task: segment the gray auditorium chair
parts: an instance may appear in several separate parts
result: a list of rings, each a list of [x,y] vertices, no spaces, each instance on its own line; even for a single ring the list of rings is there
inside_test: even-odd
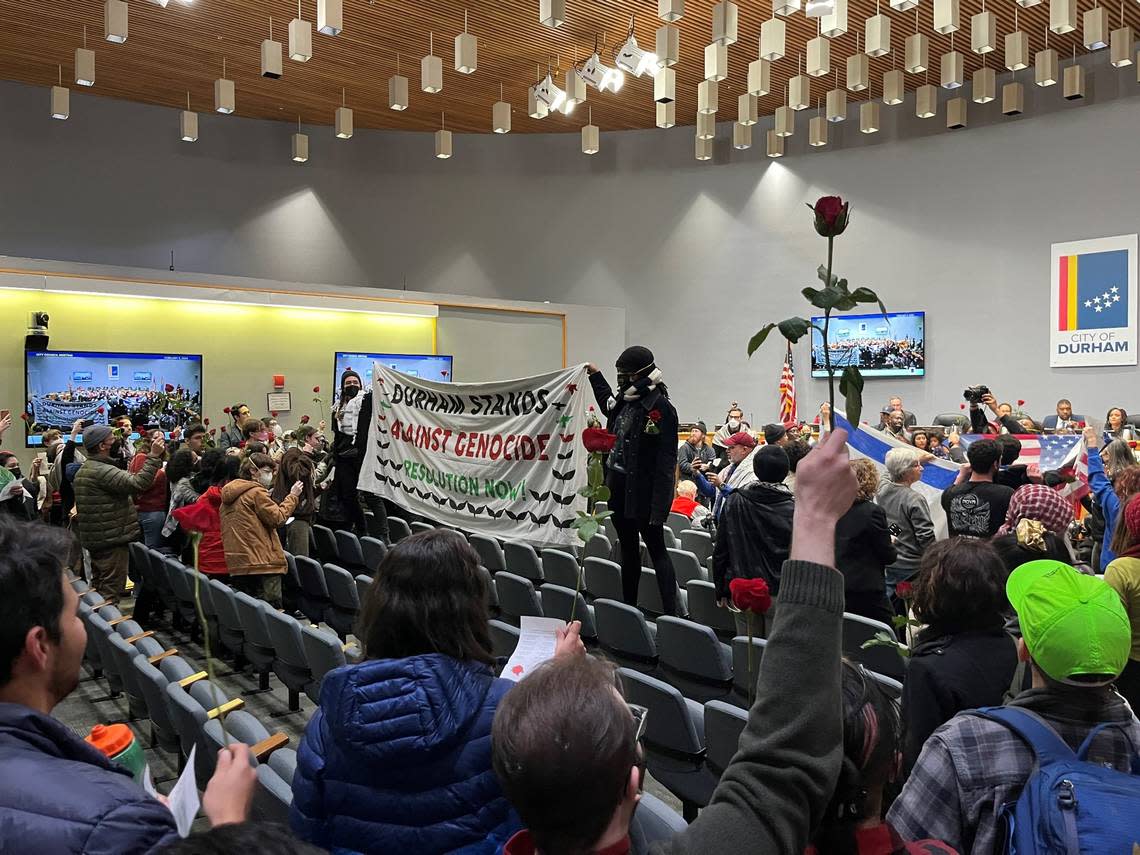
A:
[[[233,599],[240,618],[243,637],[242,653],[245,660],[249,662],[258,676],[260,690],[270,689],[269,678],[276,656],[273,639],[270,635],[266,613],[273,608],[264,601],[254,598],[243,592],[234,592]]]
[[[170,681],[159,668],[149,662],[146,657],[139,655],[132,662],[135,680],[146,704],[148,718],[151,723],[150,729],[151,743],[169,753],[180,754],[181,748],[177,731],[170,713],[165,687]]]
[[[873,671],[868,670],[867,674],[884,688],[889,696],[897,701],[901,701],[903,687],[901,682]]]
[[[330,597],[330,603],[325,615],[326,623],[344,639],[351,633],[355,626],[360,604],[355,580],[349,571],[335,564],[324,564],[324,568],[326,586]]]
[[[91,613],[87,619],[89,637],[93,637],[103,669],[103,675],[107,681],[110,697],[114,698],[119,696],[123,690],[123,682],[119,667],[118,658],[113,656],[110,646],[109,637],[112,633],[117,635],[107,622],[97,614]]]
[[[196,596],[195,598],[193,572],[174,557],[166,557],[163,562],[167,576],[176,599],[177,615],[185,625],[188,631],[193,631],[198,622]]]
[[[147,711],[146,702],[135,674],[133,660],[141,655],[132,645],[116,633],[112,632],[107,639],[108,647],[115,662],[128,702],[128,720],[133,721],[147,717]]]
[[[437,527],[433,524],[425,521],[414,521],[409,524],[409,527],[413,535],[434,531]]]
[[[306,691],[313,680],[313,674],[306,657],[302,641],[301,626],[295,618],[268,608],[265,613],[274,647],[275,653],[273,668],[274,672],[288,690],[288,707],[291,712],[300,709],[299,694]]]
[[[413,533],[407,521],[400,517],[390,515],[388,518],[389,532],[391,543],[395,544],[406,538],[411,537]]]
[[[492,644],[492,650],[495,657],[505,659],[510,657],[513,653],[520,637],[520,629],[502,621],[493,619],[488,622]]]
[[[368,590],[372,584],[373,578],[365,574],[361,574],[354,577],[357,588],[358,599],[363,604]]]
[[[319,701],[320,689],[324,676],[329,672],[346,664],[345,654],[340,639],[331,633],[317,627],[301,626],[303,648],[312,674],[312,681],[305,688],[306,695],[315,703]]]
[[[657,580],[656,571],[647,567],[642,567],[638,593],[638,606],[649,618],[656,618],[664,613],[664,606]],[[676,590],[677,611],[681,614],[688,614],[687,595],[682,590]]]
[[[177,600],[170,585],[165,563],[165,557],[163,553],[144,547],[141,556],[143,560],[142,568],[144,585],[150,584],[157,593],[164,609],[175,615],[177,608]]]
[[[522,616],[544,616],[542,604],[530,580],[504,571],[495,575],[495,588],[498,598],[502,620],[517,626]]]
[[[674,568],[678,585],[684,589],[690,580],[708,581],[708,574],[695,554],[682,549],[667,549]]]
[[[497,616],[500,612],[500,604],[498,599],[498,595],[494,580],[487,568],[477,564],[477,571],[482,578],[486,592],[485,601],[489,612],[491,616]]]
[[[611,549],[611,544],[609,538],[604,535],[599,533],[594,535],[586,544],[583,553],[584,559],[595,558],[609,560]]]
[[[680,548],[694,554],[701,565],[707,567],[713,551],[712,537],[709,533],[692,529],[688,529],[680,534]]]
[[[85,626],[86,632],[86,643],[84,655],[84,660],[88,665],[93,676],[97,679],[103,677],[103,667],[100,649],[89,621],[90,616],[95,612],[81,599],[78,604],[78,613]]]
[[[217,579],[209,579],[208,584],[218,617],[220,646],[235,656],[239,664],[243,661],[244,651],[244,631],[236,600],[236,591]]]
[[[479,564],[486,567],[493,575],[506,569],[505,556],[502,548],[495,538],[480,534],[470,534],[469,543],[479,557]]]
[[[691,520],[684,515],[676,512],[670,512],[667,519],[666,524],[679,541],[683,532],[691,528]]]
[[[732,651],[730,647],[719,640],[711,628],[699,623],[670,616],[662,616],[656,621],[657,633],[656,641],[660,666],[667,679],[681,691],[685,697],[701,702],[726,698],[731,693],[733,682]]]
[[[542,589],[542,606],[544,616],[560,619],[569,622],[571,619],[581,621],[581,637],[586,642],[596,641],[597,635],[593,608],[587,604],[583,595],[570,588],[547,583]]]
[[[605,558],[587,557],[583,563],[583,571],[585,588],[592,598],[603,598],[621,601],[623,597],[620,565]]]
[[[324,571],[320,563],[314,559],[296,555],[295,559],[301,584],[300,597],[300,610],[313,624],[318,624],[325,619],[331,604]]]
[[[296,750],[287,748],[281,748],[274,751],[264,761],[259,763],[255,770],[258,778],[258,789],[255,794],[252,810],[254,816],[263,821],[285,825],[289,824],[289,812],[292,800],[292,784],[297,762]]]
[[[210,717],[210,711],[228,703],[229,699],[223,690],[204,679],[193,684],[188,692],[175,682],[167,683],[166,692],[171,718],[178,733],[183,755],[186,759],[196,746],[195,767],[196,780],[208,782],[216,764],[216,753],[205,739],[204,728]]]
[[[504,546],[504,559],[506,571],[527,579],[536,585],[542,585],[545,581],[543,568],[538,554],[530,544],[514,541],[507,541]]]
[[[731,639],[737,633],[733,614],[728,609],[718,607],[714,583],[697,580],[691,580],[685,584],[690,618],[695,621],[711,627],[722,640]]]
[[[636,608],[611,599],[599,599],[594,602],[594,619],[598,634],[599,645],[619,664],[652,674],[657,668],[658,654],[653,627],[647,623],[642,613]]]
[[[338,530],[334,533],[340,560],[336,563],[355,574],[364,572],[367,568],[362,546],[358,537],[352,531]]]
[[[642,792],[629,826],[631,855],[647,855],[654,844],[666,842],[687,828],[687,823],[682,816],[658,798],[647,792]]]
[[[364,558],[364,563],[368,574],[374,576],[387,553],[388,546],[382,541],[376,538],[364,536],[359,539]]]
[[[321,563],[336,563],[339,559],[339,552],[337,539],[331,528],[314,523],[311,527],[311,545],[315,551],[314,557]]]
[[[733,638],[731,646],[732,656],[733,682],[731,698],[726,699],[746,709],[750,706],[749,695],[750,683],[754,687],[767,641],[754,636],[752,640],[752,672],[750,677],[748,655],[749,641],[747,636],[738,636]]]
[[[570,553],[559,549],[548,548],[542,550],[541,556],[543,575],[547,582],[566,587],[574,590],[579,588],[581,571],[576,557]]]
[[[685,699],[676,687],[648,675],[624,667],[619,670],[627,701],[649,709],[644,740],[648,772],[681,801],[685,819],[690,822],[695,819],[699,808],[706,806],[719,778],[705,765],[704,724],[704,707],[694,701]]]
[[[747,723],[748,711],[725,701],[714,700],[705,703],[704,722],[704,733],[706,749],[706,765],[719,779],[737,751],[740,736]]]
[[[860,663],[867,669],[901,682],[905,676],[905,661],[893,647],[879,646],[863,649],[862,644],[871,639],[879,632],[886,632],[894,639],[894,630],[886,624],[861,616],[848,613],[843,614],[843,654],[852,660]]]

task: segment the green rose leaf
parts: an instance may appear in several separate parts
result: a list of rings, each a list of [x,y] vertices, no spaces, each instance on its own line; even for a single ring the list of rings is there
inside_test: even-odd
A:
[[[801,317],[795,317],[786,319],[778,324],[778,328],[781,334],[789,341],[795,343],[804,335],[811,326],[810,322]]]
[[[847,420],[854,426],[858,425],[861,414],[862,400],[862,393],[864,386],[864,379],[856,366],[849,365],[844,368],[840,381],[840,392],[844,397]]]
[[[882,301],[874,291],[868,288],[861,287],[852,292],[852,296],[856,301],[864,303],[877,303],[885,319],[887,316],[887,312]]]
[[[776,324],[768,323],[750,339],[747,352],[749,357],[763,344],[772,330],[776,328]]]
[[[595,497],[596,501],[603,501],[608,502],[611,495],[610,487],[601,484],[596,490]],[[599,520],[612,513],[608,511],[603,514],[598,516]]]
[[[834,285],[838,279],[833,273],[830,277],[830,282],[829,280],[826,265],[821,264],[817,269],[817,277],[824,283],[825,287]]]
[[[600,525],[597,520],[591,518],[583,521],[578,526],[578,533],[579,537],[583,542],[587,542],[600,531]]]

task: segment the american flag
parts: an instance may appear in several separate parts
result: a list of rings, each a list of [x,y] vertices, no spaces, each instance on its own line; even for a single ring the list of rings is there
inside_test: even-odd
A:
[[[1013,465],[1026,465],[1031,475],[1054,471],[1074,478],[1059,489],[1063,496],[1075,502],[1088,495],[1088,455],[1081,434],[1056,434],[1052,435],[1015,435],[1021,443],[1021,454]],[[960,438],[965,447],[977,440],[990,437],[978,435],[964,435]]]
[[[788,342],[779,385],[780,399],[780,420],[785,425],[795,424],[797,420],[797,411],[795,385],[795,381],[791,343]]]

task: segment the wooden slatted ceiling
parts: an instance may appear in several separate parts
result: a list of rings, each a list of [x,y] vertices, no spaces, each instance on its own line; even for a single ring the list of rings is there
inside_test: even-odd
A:
[[[557,114],[538,121],[526,116],[527,88],[536,80],[536,64],[545,69],[560,59],[562,70],[591,53],[596,38],[606,34],[605,62],[612,65],[612,48],[624,41],[630,15],[636,15],[636,36],[642,48],[654,49],[657,0],[567,0],[567,22],[555,31],[539,24],[537,0],[344,0],[344,31],[336,38],[313,32],[313,58],[306,64],[287,59],[288,22],[298,14],[296,0],[172,0],[166,9],[146,0],[131,0],[128,42],[117,45],[104,41],[102,0],[0,0],[0,78],[47,86],[57,82],[57,66],[63,64],[64,84],[72,86],[74,49],[82,44],[83,25],[97,58],[96,94],[182,109],[189,90],[193,110],[212,110],[213,84],[226,57],[227,76],[236,82],[237,115],[330,125],[344,86],[357,127],[418,130],[436,130],[445,111],[449,130],[490,133],[491,105],[499,99],[500,81],[513,108],[513,132],[573,132],[587,122],[585,105],[568,117]],[[845,59],[862,44],[863,20],[878,9],[892,20],[892,52],[871,60],[872,97],[882,97],[881,73],[903,64],[904,39],[916,29],[916,11],[896,12],[871,0],[851,0],[847,35],[831,40],[832,74],[812,80],[813,103],[845,80]],[[677,124],[692,125],[695,120],[697,86],[703,76],[703,49],[710,39],[713,0],[687,0],[680,28],[681,56],[677,67]],[[736,97],[745,91],[748,63],[756,58],[760,24],[770,16],[768,0],[740,3],[740,39],[729,50],[729,78],[720,83],[718,121],[736,119]],[[619,94],[587,91],[594,120],[604,131],[655,126],[652,80],[628,78]],[[1003,73],[1004,35],[1014,30],[1015,7],[1020,28],[1029,34],[1031,54],[1045,47],[1049,3],[1022,10],[1011,0],[990,0],[987,6],[997,17],[997,48],[984,61]],[[817,23],[800,12],[788,18],[787,54],[773,65],[772,94],[761,100],[761,115],[769,115],[783,103],[786,79],[797,73],[807,40],[816,35]],[[471,76],[453,70],[453,39],[463,28],[464,8],[470,11],[469,31],[479,37],[479,69]],[[920,0],[917,26],[930,37],[930,83],[939,84],[939,56],[951,48],[951,37],[932,32],[933,0]],[[434,95],[420,92],[420,58],[428,52],[428,31],[435,32],[435,54],[443,59],[444,91]],[[284,75],[276,81],[259,76],[260,41],[268,37],[271,15],[275,39],[285,44]],[[984,59],[970,51],[970,15],[982,10],[983,0],[961,0],[961,29],[953,38],[954,48],[964,54],[967,77]],[[396,72],[397,51],[410,85],[410,109],[398,113],[387,108],[387,79]],[[1048,37],[1064,64],[1081,46],[1081,17],[1094,0],[1079,0],[1076,32]],[[1128,0],[1122,6],[1109,2],[1111,27],[1117,27],[1122,16],[1140,34],[1140,3]],[[302,17],[315,23],[317,0],[302,0]],[[906,74],[908,90],[928,82],[925,74]],[[848,94],[849,103],[867,99],[866,92]],[[1032,83],[1032,69],[1025,69],[1018,78]]]

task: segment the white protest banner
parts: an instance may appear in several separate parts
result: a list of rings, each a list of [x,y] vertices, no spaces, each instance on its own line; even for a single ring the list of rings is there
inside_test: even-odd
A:
[[[1137,234],[1052,244],[1050,367],[1137,365]]]
[[[84,401],[61,401],[43,397],[33,396],[31,400],[33,419],[36,425],[61,428],[70,428],[77,419],[89,420],[98,424],[108,424],[106,398]]]
[[[587,503],[577,492],[586,486],[588,454],[581,443],[590,388],[583,365],[540,376],[491,383],[442,383],[404,374],[375,363],[373,371],[373,419],[369,429],[369,452],[363,460],[358,486],[435,521],[500,538],[546,544],[576,544],[574,520]]]

